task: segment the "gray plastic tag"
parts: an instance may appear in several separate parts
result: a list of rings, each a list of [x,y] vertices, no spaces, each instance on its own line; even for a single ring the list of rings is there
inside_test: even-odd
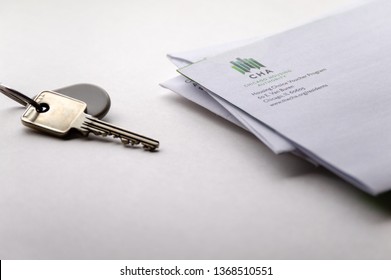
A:
[[[77,84],[73,85],[54,90],[54,91],[82,101],[87,103],[87,113],[97,118],[102,119],[108,112],[110,108],[111,104],[110,98],[107,92],[103,89],[95,85],[89,84]]]

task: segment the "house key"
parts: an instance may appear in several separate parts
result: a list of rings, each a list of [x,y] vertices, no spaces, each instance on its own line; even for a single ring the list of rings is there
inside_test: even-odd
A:
[[[152,151],[159,147],[159,142],[155,140],[136,134],[97,119],[103,117],[108,111],[110,107],[110,99],[107,93],[102,89],[96,86],[88,84],[79,84],[59,89],[58,91],[67,94],[68,96],[56,92],[46,91],[37,96],[34,100],[17,91],[0,84],[0,91],[7,96],[24,106],[29,105],[22,118],[22,122],[27,126],[58,136],[65,136],[73,129],[79,130],[82,134],[86,136],[90,133],[103,136],[111,135],[115,138],[120,138],[123,143],[135,145],[141,143],[144,147],[144,149]],[[83,115],[86,119],[80,123],[71,121],[72,115],[76,120],[77,111],[76,106],[81,112],[78,120],[81,121]],[[87,109],[87,104],[82,101],[88,102],[88,110],[94,117],[85,113]],[[45,95],[50,101],[51,105],[45,100]],[[63,126],[68,121],[68,126]]]
[[[23,124],[31,128],[35,129],[57,136],[64,137],[73,129],[78,130],[82,135],[87,136],[91,133],[100,136],[112,136],[121,140],[123,144],[127,144],[136,145],[141,144],[145,150],[153,151],[159,147],[159,142],[155,140],[129,131],[100,120],[90,115],[85,113],[87,106],[85,102],[51,91],[44,91],[34,98],[34,103],[28,106],[21,119]],[[38,103],[40,107],[36,108]]]
[[[95,85],[91,84],[76,84],[73,85],[54,90],[54,91],[74,98],[83,101],[87,104],[87,113],[97,118],[102,119],[106,115],[110,108],[111,103],[110,98],[107,92],[103,89]],[[4,85],[0,84],[0,92],[19,103],[24,107],[25,107],[35,101],[34,100],[15,90]]]

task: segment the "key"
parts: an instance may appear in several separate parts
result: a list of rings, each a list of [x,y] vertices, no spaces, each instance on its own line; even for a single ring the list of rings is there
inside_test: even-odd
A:
[[[65,87],[55,90],[54,91],[71,97],[82,101],[87,104],[87,113],[99,119],[103,118],[109,110],[111,105],[111,101],[109,96],[107,92],[103,89],[95,85],[89,84],[77,84]],[[0,83],[0,92],[17,102],[26,108],[29,104],[34,106],[40,111],[40,105],[34,102],[34,100],[23,94]]]
[[[145,150],[153,151],[159,147],[158,141],[126,130],[98,119],[90,115],[85,113],[87,106],[85,102],[51,91],[43,91],[34,100],[41,105],[42,109],[39,113],[34,106],[29,106],[24,113],[21,119],[23,124],[31,128],[39,130],[56,136],[63,137],[67,135],[71,130],[75,129],[79,131],[82,135],[87,136],[91,133],[100,136],[112,136],[121,140],[123,144],[127,144],[136,145],[141,144]]]

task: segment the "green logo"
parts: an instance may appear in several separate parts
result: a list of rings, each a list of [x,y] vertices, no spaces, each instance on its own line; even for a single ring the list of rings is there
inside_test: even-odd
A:
[[[260,63],[254,59],[252,58],[245,59],[237,58],[236,61],[232,61],[230,62],[233,66],[231,67],[242,74],[249,73],[251,69],[260,69],[265,66]]]

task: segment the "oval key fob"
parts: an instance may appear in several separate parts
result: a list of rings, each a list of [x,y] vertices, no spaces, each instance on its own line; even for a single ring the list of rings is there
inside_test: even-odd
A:
[[[103,89],[95,85],[91,84],[76,84],[73,85],[54,90],[54,91],[82,101],[87,104],[87,109],[86,113],[87,113],[99,119],[101,119],[106,115],[109,110],[111,105],[111,101],[109,96],[107,92]]]

